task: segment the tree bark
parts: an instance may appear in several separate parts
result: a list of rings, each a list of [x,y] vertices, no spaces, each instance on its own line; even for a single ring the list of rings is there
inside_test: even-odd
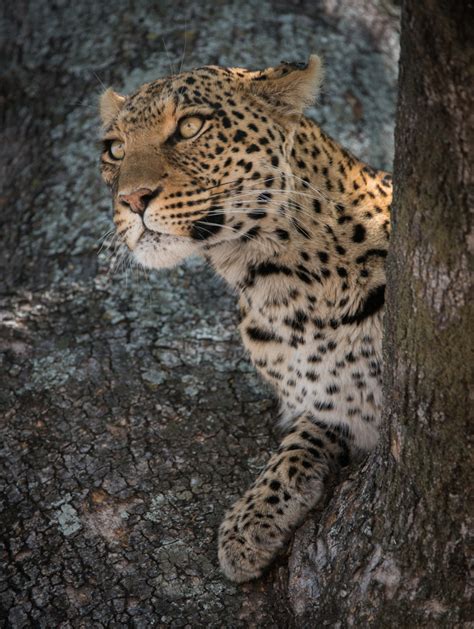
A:
[[[112,5],[85,0],[73,3],[24,0],[2,4],[5,38],[0,93],[2,178],[0,248],[1,451],[0,470],[0,627],[228,627],[401,626],[454,626],[469,618],[464,589],[467,469],[466,437],[468,344],[466,267],[469,167],[469,67],[473,65],[468,4],[413,2],[405,6],[398,141],[395,228],[389,271],[387,327],[387,427],[378,452],[329,496],[320,524],[312,517],[298,532],[290,554],[259,581],[238,587],[226,581],[217,569],[215,532],[225,509],[253,479],[271,451],[273,400],[248,364],[237,335],[235,299],[201,266],[134,280],[121,271],[110,278],[107,255],[98,253],[99,237],[112,227],[108,194],[99,181],[95,146],[99,80],[125,91],[169,72],[169,59],[179,67],[186,40],[185,68],[210,63],[260,65],[317,51],[326,56],[327,89],[314,113],[323,127],[361,157],[378,167],[390,167],[398,17],[389,0],[234,1],[118,0]]]
[[[472,224],[469,212],[472,207],[474,173],[472,160],[474,123],[473,96],[474,38],[473,3],[442,0],[406,0],[403,6],[398,110],[397,114],[393,232],[388,265],[388,284],[385,324],[385,427],[380,446],[360,472],[342,482],[318,525],[308,521],[297,534],[290,559],[288,590],[298,626],[442,627],[466,626],[474,617],[467,584],[468,499],[472,453],[468,444],[470,407],[469,380],[473,354],[472,306],[469,302],[469,267],[472,262]]]
[[[286,573],[286,560],[260,580],[240,587],[227,581],[217,567],[216,532],[224,512],[257,475],[274,446],[274,398],[250,366],[237,332],[237,301],[207,267],[191,261],[186,268],[138,277],[124,269],[112,270],[106,246],[98,254],[103,234],[113,228],[109,194],[98,175],[98,98],[104,83],[126,93],[183,65],[185,69],[212,63],[261,67],[319,52],[327,59],[327,89],[314,112],[322,126],[362,158],[379,167],[391,167],[399,15],[388,0],[246,0],[159,0],[116,0],[112,3],[89,0],[13,0],[0,3],[0,182],[0,626],[8,629],[131,627],[235,629],[287,627],[293,620],[280,584]]]

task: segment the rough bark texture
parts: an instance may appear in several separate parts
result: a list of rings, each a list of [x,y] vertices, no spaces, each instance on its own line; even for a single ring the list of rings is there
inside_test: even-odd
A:
[[[472,265],[472,236],[474,120],[473,95],[474,40],[472,4],[435,0],[406,0],[402,10],[400,94],[397,121],[395,168],[394,230],[388,266],[388,299],[385,326],[385,366],[386,428],[379,450],[368,460],[362,473],[344,481],[318,524],[310,520],[299,530],[290,559],[288,594],[300,626],[447,627],[473,626],[472,589],[468,581],[468,509],[471,483],[472,455],[468,422],[471,412],[469,392],[474,336],[469,270]]]
[[[189,627],[388,626],[451,625],[465,621],[463,524],[465,479],[466,347],[466,196],[468,131],[467,72],[472,59],[467,43],[467,18],[450,36],[452,17],[435,3],[406,5],[398,168],[407,184],[397,192],[397,228],[390,268],[391,282],[387,348],[390,427],[379,452],[336,489],[319,526],[316,513],[298,532],[290,553],[260,581],[239,588],[225,581],[217,569],[216,529],[223,512],[258,473],[274,444],[275,403],[248,363],[237,336],[235,299],[201,262],[146,278],[123,268],[110,275],[110,256],[97,250],[100,237],[112,227],[109,196],[99,180],[95,142],[98,132],[96,105],[101,81],[126,91],[179,66],[186,40],[185,68],[205,63],[262,66],[319,52],[326,57],[327,85],[314,114],[328,132],[376,167],[390,167],[398,45],[396,8],[386,0],[250,1],[156,2],[121,0],[115,2],[23,0],[2,3],[2,128],[1,147],[2,279],[0,348],[2,352],[1,405],[1,517],[0,622],[9,627]]]

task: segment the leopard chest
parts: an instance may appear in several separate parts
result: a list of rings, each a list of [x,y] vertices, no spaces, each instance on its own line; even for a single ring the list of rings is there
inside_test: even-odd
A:
[[[381,313],[356,325],[334,325],[301,308],[271,306],[250,308],[242,320],[240,329],[244,344],[250,353],[251,360],[264,378],[274,386],[282,402],[284,421],[289,422],[296,416],[305,413],[329,423],[346,425],[360,447],[372,446],[377,438],[377,427],[380,421],[381,397]]]

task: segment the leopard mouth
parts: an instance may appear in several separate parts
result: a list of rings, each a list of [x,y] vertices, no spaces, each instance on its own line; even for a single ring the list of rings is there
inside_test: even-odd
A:
[[[145,236],[158,236],[160,237],[165,235],[167,235],[162,232],[156,230],[152,230],[147,227],[144,224],[142,233],[139,238],[137,242],[137,244],[139,243],[141,239]]]
[[[153,231],[148,229],[144,229],[137,242],[133,250],[133,255],[136,261],[142,266],[148,268],[169,268],[174,266],[186,258],[196,253],[198,248],[196,243],[191,239]]]

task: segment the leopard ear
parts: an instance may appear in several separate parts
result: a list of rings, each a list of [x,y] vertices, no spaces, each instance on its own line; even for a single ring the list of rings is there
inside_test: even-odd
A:
[[[311,55],[307,63],[297,63],[283,62],[275,67],[256,72],[252,72],[245,75],[250,91],[265,100],[283,113],[290,115],[300,114],[309,106],[313,104],[317,96],[323,77],[322,61],[318,55]]]
[[[125,98],[112,90],[114,89],[109,88],[100,96],[100,114],[103,126],[105,127],[110,124],[122,108]]]

